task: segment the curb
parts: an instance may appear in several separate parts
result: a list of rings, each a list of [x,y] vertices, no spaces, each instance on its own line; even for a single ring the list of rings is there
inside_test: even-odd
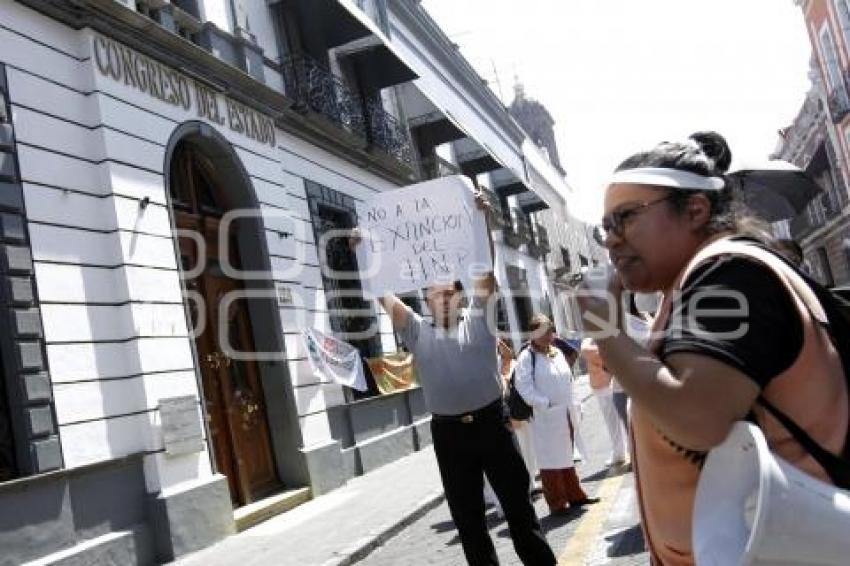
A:
[[[412,509],[397,520],[386,523],[374,529],[368,534],[348,547],[336,553],[334,557],[324,562],[321,566],[350,566],[366,558],[369,554],[410,525],[441,504],[445,498],[444,493],[441,489],[430,494],[414,505]]]

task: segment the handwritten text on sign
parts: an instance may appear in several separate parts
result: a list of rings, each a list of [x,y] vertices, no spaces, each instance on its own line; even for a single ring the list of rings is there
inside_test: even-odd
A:
[[[374,293],[393,292],[405,292],[425,287],[436,281],[468,281],[473,272],[491,268],[486,224],[483,213],[476,209],[472,188],[466,177],[454,176],[418,184],[380,194],[369,201],[362,203],[358,209],[359,224],[364,236],[364,244],[358,248],[361,272],[369,274],[368,286]]]

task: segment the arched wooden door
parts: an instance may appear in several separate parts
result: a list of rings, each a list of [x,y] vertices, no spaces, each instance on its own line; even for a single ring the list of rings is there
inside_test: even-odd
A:
[[[232,228],[229,234],[228,257],[224,258],[219,247],[219,232],[224,209],[223,187],[216,183],[215,165],[189,142],[182,142],[173,153],[169,190],[177,229],[198,233],[205,245],[190,237],[179,237],[181,262],[185,273],[201,272],[198,276],[184,282],[186,289],[200,294],[204,301],[188,300],[193,328],[204,321],[199,335],[196,331],[195,342],[202,377],[203,395],[209,422],[210,439],[218,470],[227,477],[234,505],[244,505],[271,493],[281,487],[275,468],[259,371],[256,362],[232,359],[226,355],[228,351],[255,351],[254,342],[245,300],[233,301],[226,313],[219,313],[219,306],[227,293],[241,289],[241,282],[225,275],[221,266],[224,261],[237,268],[241,268],[236,237]]]

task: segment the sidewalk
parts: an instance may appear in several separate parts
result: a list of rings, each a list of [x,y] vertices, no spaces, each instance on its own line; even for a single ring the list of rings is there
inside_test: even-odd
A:
[[[182,566],[264,566],[271,565],[324,566],[352,564],[388,538],[441,503],[443,494],[433,449],[428,448],[348,482],[345,486],[302,505],[293,510],[231,537],[213,546],[175,562]]]
[[[366,564],[424,563],[454,565],[463,561],[444,499],[433,449],[430,447],[349,482],[343,487],[176,562],[184,566],[264,566],[268,565],[335,566],[354,564],[366,558]],[[605,564],[629,566],[646,563],[646,556],[640,553],[641,537],[635,523],[633,487],[630,477],[609,487],[611,508],[597,517],[577,515],[564,519],[547,518],[544,501],[538,497],[537,506],[550,542],[564,564]],[[575,391],[577,398],[585,404],[586,414],[583,433],[591,453],[579,469],[585,488],[592,494],[617,478],[609,478],[602,464],[607,456],[607,441],[596,403],[586,403],[593,397],[585,375],[578,377]],[[515,564],[515,557],[503,521],[495,521],[493,538],[506,564]],[[575,528],[580,528],[584,535],[574,539]]]
[[[637,566],[648,563],[639,526],[633,477],[627,468],[609,469],[604,462],[610,455],[610,446],[602,415],[589,387],[586,376],[580,376],[576,385],[576,397],[583,401],[584,413],[582,432],[588,451],[577,470],[588,495],[602,497],[601,503],[563,515],[550,515],[543,496],[535,496],[535,508],[548,541],[559,560],[559,566]],[[426,565],[433,566],[457,566],[466,562],[446,503],[441,503],[373,551],[357,564],[364,566]],[[517,556],[504,518],[491,509],[487,513],[488,528],[502,566],[522,566]]]

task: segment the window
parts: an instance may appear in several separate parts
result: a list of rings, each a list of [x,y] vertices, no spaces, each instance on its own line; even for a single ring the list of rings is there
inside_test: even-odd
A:
[[[499,297],[496,306],[497,327],[499,332],[506,334],[510,333],[510,327],[509,320],[504,298],[501,294]]]
[[[216,176],[214,164],[199,151],[197,147],[187,143],[179,145],[171,162],[171,178],[174,182],[170,183],[169,190],[173,206],[178,209],[201,213],[219,217],[223,215],[223,208],[218,200],[221,191],[217,190]]]
[[[563,263],[566,273],[570,273],[572,269],[571,257],[569,251],[565,248],[561,247],[561,250],[560,248]]]
[[[822,59],[823,64],[826,70],[828,82],[828,89],[830,92],[835,91],[844,85],[841,74],[841,70],[834,42],[828,26],[825,24],[820,33],[819,41]]]
[[[834,0],[834,4],[840,30],[844,45],[846,50],[850,51],[850,0]]]
[[[335,278],[323,273],[322,280],[326,297],[330,327],[335,336],[357,348],[364,360],[368,391],[363,393],[348,389],[346,395],[349,401],[380,394],[364,358],[382,355],[382,347],[379,333],[370,331],[377,328],[377,319],[374,312],[374,305],[364,297],[360,279],[347,277]],[[360,273],[355,253],[350,248],[347,239],[341,236],[321,238],[330,231],[349,229],[355,225],[355,212],[353,200],[344,194],[308,180],[306,185],[315,239],[319,244],[317,251],[320,262],[335,272],[342,273]]]
[[[819,217],[817,212],[817,208],[818,200],[814,199],[809,205],[807,210],[808,212],[808,217],[810,225],[814,227],[818,226],[819,222]]]
[[[807,208],[807,217],[810,225],[815,228],[825,223],[825,217],[821,200],[821,198],[814,198],[809,204]]]
[[[834,286],[834,279],[829,260],[825,247],[822,247],[817,249],[817,254],[820,266],[821,283],[828,287]]]
[[[526,341],[530,332],[530,325],[531,319],[534,314],[534,308],[530,297],[527,291],[513,292],[512,298],[517,318],[517,322],[521,332],[523,341]]]
[[[825,147],[831,175],[833,200],[839,211],[848,203],[847,189],[844,177],[841,172],[840,161],[833,145],[828,138],[825,142]]]

